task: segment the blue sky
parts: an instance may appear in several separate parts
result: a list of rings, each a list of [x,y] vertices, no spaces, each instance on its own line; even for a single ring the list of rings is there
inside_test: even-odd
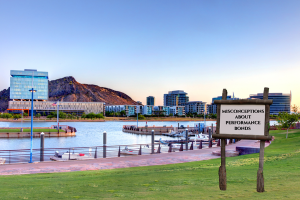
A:
[[[78,82],[98,85],[124,92],[137,101],[145,102],[148,95],[156,96],[156,104],[163,105],[163,94],[171,90],[184,90],[190,96],[190,100],[200,100],[210,103],[212,97],[221,95],[222,89],[226,87],[230,95],[233,91],[237,97],[246,98],[251,94],[262,92],[264,87],[269,87],[271,92],[279,92],[288,93],[292,90],[292,104],[300,105],[300,96],[298,86],[300,70],[300,1],[254,0],[222,0],[218,1],[210,0],[185,1],[167,0],[119,0],[90,0],[86,1],[70,0],[38,0],[34,1],[0,0],[0,90],[9,87],[9,71],[13,69],[37,69],[41,71],[48,71],[50,80],[68,76],[74,76]]]

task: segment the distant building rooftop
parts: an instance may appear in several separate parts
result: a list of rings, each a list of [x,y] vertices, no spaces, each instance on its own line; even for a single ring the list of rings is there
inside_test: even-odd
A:
[[[168,94],[188,94],[182,90],[175,90],[173,91],[169,91]]]
[[[269,93],[269,96],[290,96],[290,94],[286,93],[285,94],[283,93]],[[250,96],[263,96],[263,93],[258,93],[256,94],[250,94]]]

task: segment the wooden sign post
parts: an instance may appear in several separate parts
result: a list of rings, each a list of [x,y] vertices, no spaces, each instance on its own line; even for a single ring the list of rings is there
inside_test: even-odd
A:
[[[268,99],[269,88],[264,88],[263,99],[249,99],[231,100],[227,100],[227,90],[223,88],[222,100],[215,100],[214,103],[218,105],[217,110],[217,125],[216,134],[213,134],[211,137],[221,139],[221,165],[219,169],[219,184],[220,190],[226,190],[227,186],[226,179],[226,160],[225,151],[226,139],[239,139],[260,140],[260,147],[259,168],[257,174],[257,192],[264,192],[263,161],[264,163],[264,146],[266,140],[271,140],[272,136],[269,136],[269,125],[270,105],[274,102]]]

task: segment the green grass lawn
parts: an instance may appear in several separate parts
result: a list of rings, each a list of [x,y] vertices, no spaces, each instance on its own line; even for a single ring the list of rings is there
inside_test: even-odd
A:
[[[292,130],[289,135],[289,139],[285,139],[285,132],[279,131],[273,131],[270,133],[277,138],[270,146],[265,149],[264,177],[265,183],[265,193],[256,193],[256,176],[258,168],[258,154],[247,155],[229,158],[226,159],[227,171],[227,191],[219,191],[218,174],[218,169],[220,165],[220,159],[171,165],[142,167],[107,170],[60,173],[7,176],[0,176],[0,199],[112,199],[212,199],[300,199],[300,131]]]
[[[52,132],[57,132],[57,129],[35,129],[34,127],[33,132],[43,132],[47,133]],[[0,129],[0,132],[6,132],[4,133],[11,132],[20,132],[20,129]],[[29,132],[32,130],[30,129],[23,129],[23,132]],[[65,132],[64,130],[60,130],[60,132]]]

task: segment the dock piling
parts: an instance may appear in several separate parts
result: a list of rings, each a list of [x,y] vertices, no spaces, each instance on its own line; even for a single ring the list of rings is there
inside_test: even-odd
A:
[[[151,154],[154,154],[154,130],[152,130],[152,134],[151,137],[152,135],[151,140]]]
[[[119,145],[118,157],[120,157],[120,147]]]
[[[138,154],[138,155],[142,155],[142,151],[141,146],[140,144],[140,148]]]
[[[183,151],[183,144],[182,142],[179,150],[179,151]]]
[[[202,149],[202,140],[200,140],[199,149]]]
[[[97,148],[96,146],[94,158],[96,159],[97,157]]]
[[[106,158],[106,150],[107,138],[107,134],[105,130],[103,133],[103,158]]]
[[[186,129],[186,150],[188,150],[188,129]]]
[[[159,146],[157,152],[157,153],[161,153],[160,150],[161,146],[160,148],[160,144],[159,142]]]
[[[40,151],[40,160],[41,162],[44,161],[44,134],[42,131],[41,136]]]

